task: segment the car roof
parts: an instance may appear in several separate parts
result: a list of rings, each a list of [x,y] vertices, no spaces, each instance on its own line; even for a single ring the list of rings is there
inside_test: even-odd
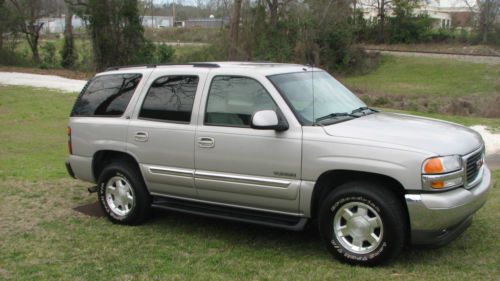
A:
[[[96,75],[100,75],[114,73],[119,73],[142,72],[141,70],[154,69],[176,69],[183,70],[195,68],[214,68],[223,70],[233,69],[239,72],[247,70],[252,73],[258,73],[266,76],[270,75],[305,71],[318,70],[320,69],[314,68],[307,65],[283,63],[264,62],[217,61],[215,62],[199,62],[184,64],[163,64],[141,65],[111,67],[104,71]]]

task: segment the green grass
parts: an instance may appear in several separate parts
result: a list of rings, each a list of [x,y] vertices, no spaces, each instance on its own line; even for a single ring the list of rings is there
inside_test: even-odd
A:
[[[384,56],[380,67],[376,70],[366,75],[349,77],[342,78],[342,81],[349,87],[366,93],[391,94],[413,96],[444,96],[457,97],[469,95],[492,95],[497,94],[500,90],[500,65],[491,65],[456,61],[448,59],[427,58],[417,57],[402,57]]]
[[[67,139],[65,135],[66,125],[72,104],[76,98],[76,94],[71,94],[25,87],[10,87],[0,86],[0,136],[2,143],[0,150],[1,159],[0,164],[0,179],[16,178],[28,180],[47,180],[65,177],[64,162],[67,151]]]
[[[388,266],[373,268],[354,267],[339,263],[328,254],[314,229],[301,232],[293,232],[173,213],[158,212],[145,225],[134,227],[115,225],[102,218],[90,217],[76,212],[72,208],[97,201],[94,194],[90,195],[85,190],[90,184],[67,178],[63,163],[66,157],[66,142],[65,129],[69,112],[76,95],[22,87],[0,87],[0,130],[2,141],[0,148],[0,280],[272,280],[494,280],[500,276],[500,227],[500,170],[494,171],[495,185],[491,191],[489,201],[477,214],[473,224],[463,235],[446,247],[426,250],[412,248],[406,249],[400,258]],[[469,125],[484,120],[460,119]]]

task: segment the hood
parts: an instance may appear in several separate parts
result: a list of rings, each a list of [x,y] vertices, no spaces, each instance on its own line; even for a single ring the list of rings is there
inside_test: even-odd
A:
[[[461,125],[439,120],[408,115],[392,113],[381,113],[383,112],[368,115],[348,121],[338,123],[323,127],[326,133],[331,136],[366,140],[381,143],[407,147],[408,149],[424,151],[428,153],[439,155],[452,155],[456,154],[463,155],[467,154],[479,148],[483,143],[480,135],[476,132]]]

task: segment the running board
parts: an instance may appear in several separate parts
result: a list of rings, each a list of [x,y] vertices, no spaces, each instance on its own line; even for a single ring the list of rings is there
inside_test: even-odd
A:
[[[177,199],[160,197],[155,197],[151,207],[156,208],[208,217],[228,220],[255,224],[272,227],[296,231],[303,230],[307,222],[307,218],[273,213],[267,212],[250,210],[241,208],[229,207],[211,204],[195,202]]]

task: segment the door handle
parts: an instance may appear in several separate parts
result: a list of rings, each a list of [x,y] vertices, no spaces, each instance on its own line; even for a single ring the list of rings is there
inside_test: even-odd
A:
[[[140,132],[136,132],[134,136],[135,141],[144,142],[148,141],[148,139],[149,137],[147,132],[139,131]]]
[[[211,137],[202,137],[198,138],[198,146],[204,148],[213,148],[215,145],[215,139]]]

